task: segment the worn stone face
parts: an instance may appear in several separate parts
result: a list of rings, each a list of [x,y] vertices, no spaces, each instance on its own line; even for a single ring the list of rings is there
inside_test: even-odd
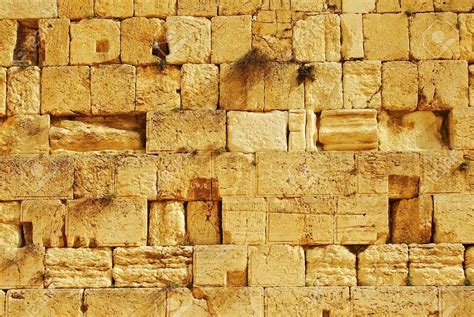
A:
[[[364,58],[364,47],[363,30],[362,15],[358,14],[343,14],[340,16],[341,20],[341,29],[342,45],[341,49],[342,55],[345,59],[358,58]]]
[[[7,110],[9,115],[24,114],[39,114],[40,110],[40,69],[34,66],[23,69],[19,67],[15,67],[9,68],[7,75],[8,76],[7,95]]]
[[[465,256],[465,264],[464,262],[465,268],[465,272],[466,276],[469,281],[473,281],[474,279],[474,247],[471,246],[466,249]]]
[[[257,187],[256,162],[254,154],[234,153],[223,153],[219,155],[213,156],[213,177],[216,183],[216,189],[220,197],[227,196],[252,196],[256,195]]]
[[[15,115],[17,116],[6,117],[4,120],[0,119],[0,154],[4,155],[15,154],[49,153],[48,128],[49,130],[50,120],[48,115]]]
[[[151,204],[150,208],[149,217],[148,244],[151,245],[176,245],[183,244],[186,232],[186,228],[184,204],[179,202],[156,202]]]
[[[0,248],[0,266],[2,274],[0,276],[0,286],[2,289],[23,288],[40,288],[43,284],[43,277],[44,267],[43,260],[45,253],[45,249],[41,247],[30,246],[21,248],[11,247]]]
[[[459,22],[460,38],[460,58],[470,62],[474,61],[474,51],[473,46],[474,42],[474,19],[472,14],[459,14],[458,18]]]
[[[128,18],[121,23],[121,59],[123,63],[135,65],[157,63],[166,56],[160,52],[158,52],[160,56],[154,55],[153,48],[165,42],[165,31],[163,27],[164,21],[157,19],[149,19],[140,17]]]
[[[114,160],[112,156],[90,155],[86,155],[82,156],[76,156],[74,159],[74,196],[77,198],[98,198],[110,196],[115,193],[114,182]]]
[[[392,243],[429,243],[431,238],[432,228],[432,224],[433,204],[431,196],[427,195],[423,195],[419,197],[411,199],[404,199],[394,202],[391,207]]]
[[[449,131],[450,145],[452,149],[474,149],[474,141],[472,137],[474,129],[474,108],[468,107],[470,108],[457,108],[450,111],[449,118]]]
[[[343,106],[342,83],[342,68],[340,63],[313,63],[314,70],[318,75],[314,81],[305,81],[305,107],[317,111],[335,109],[341,109]]]
[[[244,57],[251,49],[252,43],[251,16],[238,16],[226,17],[220,16],[212,19],[212,63],[217,64],[234,62]]]
[[[219,15],[236,15],[249,14],[253,14],[261,7],[262,3],[260,0],[250,0],[252,1],[240,0],[237,1],[233,0],[223,0],[219,2]]]
[[[6,108],[7,90],[7,73],[6,69],[2,68],[0,68],[0,115],[2,115],[2,116],[6,114]]]
[[[21,211],[20,204],[16,202],[4,202],[0,204],[0,247],[21,247],[23,243],[22,234],[22,228],[20,223],[21,217]]]
[[[222,204],[222,219],[223,241],[225,243],[236,244],[261,244],[265,242],[266,222],[266,202],[264,198],[232,197],[224,197]]]
[[[439,287],[440,308],[440,312],[448,314],[452,314],[453,316],[467,314],[474,314],[474,289],[471,287]]]
[[[265,92],[264,99],[265,97],[264,111],[274,110],[303,109],[304,107],[304,85],[300,84],[297,79],[299,66],[292,64],[271,63],[265,70]]]
[[[196,110],[217,110],[219,88],[219,69],[216,65],[210,64],[186,64],[182,66],[182,105],[183,109]]]
[[[128,156],[118,157],[115,163],[115,180],[114,182],[117,195],[122,196],[145,196],[149,200],[155,200],[157,196],[157,173],[158,159],[153,156],[139,155],[137,156]]]
[[[375,0],[358,0],[354,1],[348,0],[342,0],[342,9],[344,13],[367,13],[371,12],[376,9],[375,8],[376,2]]]
[[[155,17],[159,17],[164,18],[168,16],[176,15],[176,6],[177,0],[135,0],[135,7],[134,5],[135,12],[135,16]]]
[[[306,286],[353,286],[357,285],[356,259],[356,255],[350,252],[346,247],[339,245],[327,245],[329,246],[316,247],[306,250]]]
[[[447,194],[445,195],[434,195],[434,220],[435,228],[434,241],[437,243],[453,243],[458,242],[468,244],[474,243],[474,231],[472,218],[474,214],[474,195],[466,194]]]
[[[0,20],[0,32],[2,39],[0,46],[0,66],[8,67],[13,65],[13,56],[17,38],[17,31],[18,25],[15,20]]]
[[[29,1],[15,2],[7,1],[4,6],[0,9],[0,19],[29,19],[50,18],[54,18],[57,14],[57,10],[56,1],[52,0],[41,0],[37,1]]]
[[[464,190],[466,183],[465,175],[459,168],[464,161],[463,154],[461,151],[434,151],[430,152],[424,152],[421,157],[421,165],[423,169],[420,185],[420,193],[458,193]]]
[[[133,15],[133,0],[122,0],[117,2],[113,1],[103,0],[95,0],[95,12],[98,17],[107,18],[124,18],[129,17]]]
[[[379,108],[381,105],[381,94],[380,92],[382,83],[381,74],[381,63],[377,61],[351,61],[349,62],[345,62],[343,68],[343,74],[344,108]]]
[[[220,244],[221,238],[221,232],[220,217],[217,202],[209,201],[197,201],[193,202],[188,202],[186,210],[186,228],[187,238],[192,245],[207,245]]]
[[[181,99],[179,92],[181,85],[181,71],[175,67],[166,67],[162,72],[155,66],[137,67],[136,92],[136,111],[140,112],[157,111],[176,110],[180,109]]]
[[[402,12],[407,12],[405,11],[412,12],[425,12],[434,11],[433,2],[433,0],[422,0],[414,2],[415,1],[407,0],[402,0],[400,1]]]
[[[69,46],[70,38],[69,33],[70,23],[69,19],[47,19],[39,21],[40,47],[40,62],[42,66],[51,66],[68,65],[69,61]]]
[[[198,16],[211,17],[217,15],[217,0],[206,0],[198,2],[191,0],[182,0],[178,2],[177,11],[178,9],[178,15],[183,16]]]
[[[85,18],[90,17],[94,15],[94,0],[57,0],[58,9],[58,13],[59,17],[63,17],[68,18],[72,20]]]
[[[382,64],[382,106],[385,110],[394,111],[411,111],[416,110],[418,102],[418,74],[417,65],[413,63],[400,61],[402,62],[388,62]]]

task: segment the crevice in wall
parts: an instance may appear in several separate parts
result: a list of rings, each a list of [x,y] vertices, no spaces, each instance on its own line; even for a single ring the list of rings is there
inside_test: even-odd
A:
[[[17,40],[14,52],[14,65],[22,67],[25,67],[38,65],[39,59],[39,54],[40,40],[38,26],[38,21],[20,21],[18,25],[17,36]]]

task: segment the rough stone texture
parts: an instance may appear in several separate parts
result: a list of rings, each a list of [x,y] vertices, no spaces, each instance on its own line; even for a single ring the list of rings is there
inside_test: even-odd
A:
[[[0,10],[0,19],[30,19],[49,18],[54,18],[57,14],[57,5],[55,0],[47,0],[25,1],[20,1],[6,0],[4,4]]]
[[[472,137],[474,134],[474,108],[471,107],[467,108],[456,108],[452,110],[449,115],[449,133],[450,145],[452,149],[474,149],[474,138]]]
[[[262,0],[249,0],[251,1],[243,0],[220,0],[219,3],[219,15],[234,15],[249,14],[253,14],[260,8],[262,4]]]
[[[228,196],[254,196],[257,191],[257,186],[256,163],[254,154],[234,153],[223,153],[213,157],[213,177],[215,180],[215,187],[218,192],[219,197]]]
[[[466,181],[465,174],[460,169],[461,164],[465,161],[462,151],[434,151],[430,152],[426,152],[422,154],[421,166],[423,166],[423,170],[420,185],[420,193],[458,193],[464,190],[466,186]]]
[[[227,135],[228,143],[227,145],[230,151],[241,152],[281,151],[287,151],[288,112],[274,111],[267,113],[261,113],[239,112],[231,111],[227,113],[228,128]]]
[[[377,111],[370,109],[364,110],[331,110],[323,111],[321,115],[319,131],[319,140],[323,145],[324,150],[354,151],[361,150],[368,150],[377,149],[378,145],[377,120],[376,117]]]
[[[465,273],[468,280],[472,283],[473,280],[474,282],[474,246],[469,246],[471,247],[467,247],[465,254],[465,264],[464,262],[465,268]]]
[[[400,2],[397,0],[378,0],[377,3],[376,11],[380,13],[395,12],[399,12],[401,11]]]
[[[241,246],[213,245],[215,246],[196,246],[194,252],[194,286],[245,286],[247,281],[247,246]]]
[[[116,248],[113,252],[113,258],[114,262],[113,275],[116,287],[153,287],[180,286],[186,286],[192,279],[192,267],[193,247],[173,247],[145,246],[136,248]]]
[[[72,20],[85,18],[90,17],[94,15],[94,0],[57,0],[58,9],[58,13],[59,17],[63,17],[68,18]]]
[[[219,85],[219,69],[216,65],[210,64],[186,64],[182,66],[182,105],[183,109],[196,110],[216,110],[218,105]]]
[[[107,0],[95,0],[95,12],[98,17],[107,18],[124,18],[129,17],[133,15],[133,11],[134,1],[132,0],[111,1]]]
[[[391,231],[392,243],[429,243],[431,238],[432,230],[432,224],[433,204],[431,196],[427,195],[423,195],[417,198],[397,200],[391,205]]]
[[[299,66],[292,64],[270,63],[265,70],[265,79],[264,83],[265,91],[264,97],[265,103],[264,108],[265,112],[271,110],[304,109],[304,86],[299,83],[297,79]]]
[[[465,247],[460,244],[416,244],[410,245],[409,258],[409,277],[411,285],[464,285],[464,272],[463,268],[464,254]]]
[[[160,17],[164,18],[168,16],[176,15],[176,6],[177,0],[135,0],[135,16],[156,17]]]
[[[212,18],[212,52],[211,59],[213,64],[229,63],[237,61],[243,57],[251,50],[252,45],[251,16],[234,16],[228,17],[221,16]]]
[[[400,1],[402,12],[425,12],[434,11],[433,0],[425,0],[415,1],[417,2],[410,0],[402,0]]]
[[[266,202],[264,198],[232,197],[224,197],[222,204],[222,230],[223,242],[227,244],[260,244],[265,243],[266,221]]]
[[[379,108],[381,105],[381,94],[380,92],[382,83],[381,72],[381,63],[378,61],[351,61],[349,62],[345,62],[343,68],[343,74],[344,108]]]
[[[152,156],[141,155],[137,156],[126,156],[118,157],[115,163],[116,165],[115,178],[114,183],[117,195],[122,196],[145,196],[149,200],[155,200],[157,196],[157,172],[158,158]]]
[[[377,152],[361,152],[356,155],[356,159],[358,182],[358,192],[364,194],[384,194],[388,192],[388,185],[389,181],[388,172],[388,155]]]
[[[306,109],[310,109],[317,111],[343,108],[342,77],[342,67],[340,63],[313,63],[314,70],[317,75],[314,81],[305,81],[305,105]]]
[[[220,244],[221,240],[221,228],[219,211],[217,202],[207,201],[197,201],[193,202],[188,202],[186,210],[186,224],[187,238],[192,245],[207,245]]]
[[[21,288],[40,288],[43,284],[43,274],[44,268],[43,261],[45,250],[43,247],[39,247],[29,246],[30,247],[16,248],[5,247],[0,249],[0,266],[2,274],[0,276],[0,286],[2,289]]]
[[[306,250],[306,286],[353,286],[357,285],[356,255],[350,252],[346,247],[339,245],[329,245],[327,246],[317,247]]]
[[[132,64],[134,65],[158,63],[165,56],[157,56],[153,54],[153,48],[165,42],[165,32],[163,27],[164,21],[157,19],[149,19],[140,17],[128,18],[121,23],[121,57],[122,63]]]
[[[411,111],[416,110],[418,102],[418,72],[416,64],[409,62],[388,62],[382,64],[382,108],[389,111]]]
[[[23,69],[19,67],[15,67],[9,68],[7,75],[8,76],[7,95],[7,111],[9,115],[26,114],[39,114],[40,110],[40,69],[34,66]]]
[[[460,14],[458,17],[459,24],[460,38],[460,58],[466,60],[470,62],[474,62],[474,51],[473,47],[474,43],[474,19],[472,14]]]
[[[375,10],[376,0],[342,0],[342,9],[344,13],[367,13],[371,12]]]
[[[182,0],[178,2],[177,11],[178,15],[183,16],[198,16],[211,17],[217,15],[218,1],[216,0],[206,0],[197,2],[193,0]]]
[[[0,119],[0,155],[19,154],[48,153],[49,151],[48,128],[49,130],[50,119],[48,115],[15,115],[17,116],[7,117],[4,119]]]
[[[40,47],[40,62],[42,66],[51,66],[68,65],[69,61],[69,45],[70,37],[69,33],[70,23],[68,19],[63,18],[61,19],[47,19],[39,21]]]
[[[249,286],[303,286],[305,283],[305,268],[304,251],[300,246],[277,245],[262,245],[258,246],[248,246],[249,257],[248,280]]]
[[[97,287],[110,287],[112,284],[112,253],[110,249],[96,248],[92,249],[86,248],[71,249],[73,248],[50,248],[46,250],[45,263],[46,268],[45,273],[45,286],[51,288],[74,288]]]
[[[176,245],[183,244],[186,232],[186,228],[184,204],[179,202],[156,202],[151,204],[149,213],[148,234],[148,245]]]
[[[439,294],[440,306],[439,308],[443,316],[455,316],[470,315],[474,314],[474,287],[439,287]]]
[[[0,32],[2,39],[0,43],[0,66],[8,67],[12,66],[14,57],[14,49],[16,45],[17,37],[17,31],[18,25],[15,20],[0,20]]]
[[[20,223],[21,217],[21,213],[20,204],[16,202],[4,202],[0,204],[0,247],[21,247],[23,243],[22,234],[22,229]]]
[[[439,243],[458,243],[470,244],[474,243],[474,195],[470,194],[448,194],[446,195],[434,195],[434,223],[435,227],[434,242]]]
[[[2,115],[2,116],[6,114],[6,108],[7,88],[7,72],[5,68],[0,68],[0,115]]]
[[[136,110],[140,112],[157,111],[176,110],[180,109],[181,99],[179,92],[181,85],[181,71],[175,67],[166,67],[162,72],[155,66],[137,67],[136,90]]]
[[[115,193],[114,176],[114,160],[113,156],[92,154],[93,155],[76,156],[74,159],[74,198],[99,198],[110,197]]]
[[[362,15],[358,14],[344,14],[340,16],[341,22],[341,27],[342,45],[341,49],[342,55],[345,59],[358,58],[364,58],[364,49],[363,45],[364,41],[363,36],[363,30]]]

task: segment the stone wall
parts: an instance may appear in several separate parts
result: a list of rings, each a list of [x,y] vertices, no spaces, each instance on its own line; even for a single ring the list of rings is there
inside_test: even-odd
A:
[[[474,18],[472,0],[1,0],[0,13],[0,316],[474,316],[474,186],[474,65]]]

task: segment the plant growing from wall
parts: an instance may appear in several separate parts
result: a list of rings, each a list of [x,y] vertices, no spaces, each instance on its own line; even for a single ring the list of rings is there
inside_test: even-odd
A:
[[[299,86],[307,80],[310,81],[314,81],[316,77],[315,73],[315,69],[314,65],[305,65],[303,64],[298,68],[298,72],[297,79]]]

